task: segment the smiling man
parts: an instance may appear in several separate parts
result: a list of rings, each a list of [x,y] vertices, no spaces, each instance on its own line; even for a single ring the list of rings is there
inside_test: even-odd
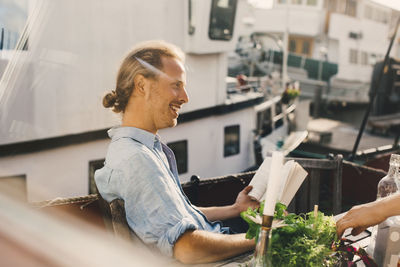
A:
[[[197,263],[217,261],[254,249],[254,240],[246,240],[244,234],[229,234],[229,228],[222,227],[221,223],[215,221],[237,217],[241,211],[246,210],[249,206],[254,207],[259,204],[247,196],[252,187],[247,187],[239,193],[235,203],[229,206],[200,208],[192,205],[184,193],[180,184],[174,154],[167,146],[163,144],[157,134],[158,130],[176,125],[180,107],[189,101],[186,89],[186,76],[183,53],[179,48],[162,41],[153,41],[140,44],[129,53],[121,65],[117,78],[116,89],[106,95],[103,100],[103,105],[107,108],[112,108],[114,112],[122,113],[122,125],[109,131],[111,141],[108,150],[104,167],[95,173],[96,184],[103,198],[109,202],[116,198],[122,198],[125,202],[127,221],[132,231],[146,244],[157,247],[161,252],[184,263]]]

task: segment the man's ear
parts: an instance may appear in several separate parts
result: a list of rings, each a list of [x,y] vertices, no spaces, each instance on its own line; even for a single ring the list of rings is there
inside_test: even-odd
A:
[[[134,86],[135,84],[134,91],[135,93],[141,95],[145,95],[146,91],[146,86],[148,81],[147,80],[143,75],[139,74],[135,76],[134,81]]]

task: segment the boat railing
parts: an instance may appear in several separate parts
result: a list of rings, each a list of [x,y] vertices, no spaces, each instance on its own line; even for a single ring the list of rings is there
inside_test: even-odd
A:
[[[241,94],[251,92],[262,92],[260,79],[250,80],[251,79],[244,81],[244,84],[240,84],[239,82],[229,82],[227,85],[227,91],[228,95],[233,94]]]
[[[379,180],[387,172],[370,167],[367,167],[344,161],[341,154],[327,159],[293,158],[286,158],[286,160],[295,160],[308,171],[308,176],[303,183],[288,208],[288,212],[305,213],[313,209],[314,205],[320,205],[322,211],[328,214],[338,214],[344,211],[350,206],[371,201],[376,197],[376,185]],[[129,229],[126,218],[122,200],[116,199],[109,203],[105,202],[97,193],[88,196],[68,198],[58,198],[51,200],[31,203],[31,206],[47,211],[62,210],[76,216],[85,221],[112,232],[116,235],[125,239],[136,239],[134,235]],[[193,205],[205,207],[227,205],[234,203],[238,193],[250,183],[255,171],[203,179],[197,178],[182,184],[183,190]],[[351,197],[353,202],[347,203]]]

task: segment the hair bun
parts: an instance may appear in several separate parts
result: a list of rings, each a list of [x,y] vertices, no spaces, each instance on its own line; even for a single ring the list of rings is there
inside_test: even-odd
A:
[[[111,93],[107,93],[103,98],[103,106],[107,108],[113,107],[115,104],[117,99],[117,95],[114,89],[113,91],[112,89]]]

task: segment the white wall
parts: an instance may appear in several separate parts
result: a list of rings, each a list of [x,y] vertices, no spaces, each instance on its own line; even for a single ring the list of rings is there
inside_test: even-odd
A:
[[[339,41],[334,39],[330,39],[328,42],[327,48],[328,52],[328,61],[336,63],[339,61]]]
[[[28,201],[37,201],[59,197],[67,197],[87,195],[89,182],[89,161],[101,159],[105,157],[109,140],[101,140],[82,144],[47,150],[39,152],[0,158],[0,179],[5,176],[26,175],[28,197]]]
[[[339,72],[337,77],[342,79],[363,81],[367,82],[371,79],[372,66],[363,66],[360,64],[349,64],[349,57],[350,49],[356,49],[360,51],[364,51],[370,53],[385,54],[388,44],[388,25],[364,19],[359,19],[335,13],[331,15],[329,31],[329,38],[337,40],[339,44],[338,56]],[[350,39],[348,34],[351,32],[358,33],[362,32],[362,38],[358,40]],[[359,62],[361,57],[359,55]]]
[[[186,87],[189,97],[189,102],[183,106],[182,113],[219,105],[224,103],[226,98],[226,85],[225,78],[227,75],[227,59],[226,55],[222,53],[218,54],[214,53],[215,54],[206,54],[202,55],[192,54],[187,54],[186,60],[187,72],[187,87]]]
[[[83,3],[77,0],[62,0],[58,1],[46,0],[37,13],[35,7],[30,10],[34,19],[30,22],[29,47],[28,51],[11,62],[7,76],[12,78],[2,85],[9,96],[8,100],[0,99],[0,145],[30,140],[40,139],[107,128],[115,124],[117,120],[113,114],[104,108],[101,103],[104,93],[115,88],[115,79],[120,63],[128,50],[138,42],[151,39],[163,39],[187,49],[187,7],[184,0],[161,0],[139,1],[123,0],[109,1],[90,0]],[[224,53],[212,53],[201,55],[187,54],[188,76],[188,89],[192,100],[184,107],[183,112],[191,111],[224,103],[226,96],[225,77],[227,73],[227,59]],[[200,11],[196,16],[203,21],[204,27],[208,27],[210,6],[203,15]],[[219,41],[218,49],[223,51],[229,48],[228,43]],[[209,41],[208,34],[194,40],[196,45],[205,43],[201,38],[205,38]],[[20,132],[16,135],[9,132],[15,130]],[[199,0],[197,4],[206,5]]]
[[[321,29],[320,21],[324,14],[320,9],[315,7],[289,6],[287,8],[284,6],[279,6],[272,9],[255,9],[254,12],[255,22],[254,27],[254,31],[267,32],[284,32],[287,22],[289,27],[289,33],[308,36],[315,36],[319,34]]]

